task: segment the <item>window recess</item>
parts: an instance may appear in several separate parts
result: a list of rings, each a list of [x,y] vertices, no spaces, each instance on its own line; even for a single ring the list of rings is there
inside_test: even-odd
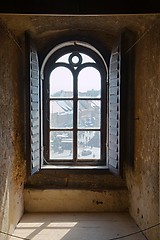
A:
[[[133,104],[129,92],[131,93],[132,79],[130,77],[130,62],[131,56],[124,45],[131,34],[120,34],[111,51],[109,64],[107,64],[101,54],[94,47],[87,43],[71,41],[52,49],[46,56],[40,67],[38,60],[38,54],[36,50],[35,45],[29,33],[26,33],[26,65],[27,87],[26,95],[27,109],[27,135],[28,171],[31,175],[43,168],[71,168],[87,168],[91,167],[99,169],[106,168],[117,174],[122,174],[123,162],[131,153],[132,147],[131,127],[133,127],[129,120],[133,117],[133,111],[128,110]],[[127,146],[127,136],[130,140],[130,147]],[[42,78],[40,81],[39,72],[41,66],[41,71]],[[129,149],[125,153],[124,148]]]

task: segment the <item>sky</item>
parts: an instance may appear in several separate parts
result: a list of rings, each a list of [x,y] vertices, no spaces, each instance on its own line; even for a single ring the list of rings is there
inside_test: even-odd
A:
[[[50,93],[52,94],[61,90],[68,91],[72,91],[73,89],[73,77],[71,72],[68,68],[64,67],[57,67],[57,68],[53,70],[50,76]],[[81,70],[78,76],[78,91],[82,92],[86,92],[88,90],[92,90],[92,89],[96,90],[100,90],[101,88],[101,78],[100,74],[98,70],[92,67],[85,67],[85,68]]]

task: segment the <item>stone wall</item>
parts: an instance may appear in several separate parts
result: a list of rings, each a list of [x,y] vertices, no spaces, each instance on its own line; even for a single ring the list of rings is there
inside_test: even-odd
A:
[[[160,46],[159,42],[160,36],[160,21],[158,17],[152,26],[146,29],[144,33],[138,36],[137,41],[134,47],[135,55],[135,148],[134,169],[128,169],[126,178],[130,195],[130,212],[134,219],[141,229],[149,227],[159,222],[159,159],[159,138],[160,134],[159,131],[160,127],[159,123],[160,117]],[[149,240],[159,239],[158,226],[152,229],[145,232],[145,233]]]
[[[16,41],[10,32],[6,29],[4,25],[0,23],[0,92],[0,230],[8,233],[13,231],[16,225],[23,213],[23,186],[25,173],[24,172],[25,163],[24,161],[22,143],[22,132],[23,109],[21,109],[20,99],[19,94],[21,90],[20,84],[23,80],[21,68],[22,69],[21,61],[22,63],[22,54],[21,50]],[[0,233],[0,240],[8,239],[6,235]]]

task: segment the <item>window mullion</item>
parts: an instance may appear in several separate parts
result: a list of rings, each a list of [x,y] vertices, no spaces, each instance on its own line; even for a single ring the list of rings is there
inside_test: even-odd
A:
[[[77,84],[78,86],[77,81],[78,75],[76,71],[74,71],[73,74],[73,91],[74,95],[72,96],[74,96],[73,101],[73,162],[76,162],[77,160],[77,104],[78,98],[77,91],[78,93],[77,88]]]

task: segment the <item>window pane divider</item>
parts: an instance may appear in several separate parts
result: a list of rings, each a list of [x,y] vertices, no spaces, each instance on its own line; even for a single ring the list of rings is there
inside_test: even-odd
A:
[[[73,97],[69,98],[70,97],[52,97],[48,99],[51,100],[73,100]]]

